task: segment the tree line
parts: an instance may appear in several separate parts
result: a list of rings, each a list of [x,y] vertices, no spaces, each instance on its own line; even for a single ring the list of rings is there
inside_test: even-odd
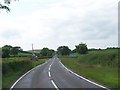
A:
[[[67,46],[62,46],[58,47],[57,52],[58,55],[69,55],[71,53],[86,54],[88,53],[88,48],[86,44],[87,43],[80,43],[79,45],[75,45],[75,49],[73,50],[69,49],[69,47]]]
[[[50,49],[46,47],[46,48],[41,49],[39,54],[38,55],[39,58],[49,58],[55,55],[55,50],[51,49]]]
[[[86,44],[84,43],[80,43],[79,45],[75,45],[75,49],[73,50],[72,50],[67,46],[60,46],[56,49],[58,50],[56,51],[52,49],[50,49],[46,47],[40,50],[39,53],[35,53],[34,51],[35,55],[36,55],[40,58],[48,58],[54,56],[55,54],[62,55],[70,55],[68,54],[72,53],[87,54],[88,53],[88,49]],[[8,58],[12,56],[15,57],[19,54],[17,53],[28,53],[32,54],[32,52],[24,51],[23,50],[20,46],[16,46],[14,47],[10,45],[6,45],[2,47],[2,58]]]
[[[14,56],[18,55],[18,53],[23,51],[23,49],[21,47],[17,46],[13,47],[10,45],[6,45],[2,47],[2,58],[7,58],[11,56],[9,55],[13,55]]]

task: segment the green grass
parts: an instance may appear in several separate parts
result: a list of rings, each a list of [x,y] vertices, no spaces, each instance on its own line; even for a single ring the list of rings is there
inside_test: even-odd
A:
[[[64,65],[72,70],[77,73],[91,80],[101,84],[105,86],[113,88],[117,88],[118,86],[118,55],[117,50],[105,50],[101,51],[90,51],[89,54],[84,55],[80,55],[76,58],[64,57],[60,57],[61,60]]]
[[[2,60],[2,69],[3,67],[2,74],[3,74],[2,77],[2,87],[4,88],[8,88],[22,75],[29,70],[38,65],[44,63],[46,59],[40,59],[37,61],[32,61],[27,58],[6,58]]]
[[[118,65],[118,49],[111,49],[109,50],[110,49],[106,50],[94,51],[90,51],[89,54],[81,55],[78,56],[79,62],[80,63],[88,64],[101,66],[108,67],[117,67]]]
[[[23,53],[18,53],[18,56],[27,57],[27,56],[31,56],[33,54],[27,53],[25,53],[21,52]]]

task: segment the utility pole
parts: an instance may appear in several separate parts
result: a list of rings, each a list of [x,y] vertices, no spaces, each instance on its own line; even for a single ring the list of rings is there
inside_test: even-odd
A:
[[[32,44],[32,56],[34,54],[33,43]]]
[[[34,60],[36,60],[37,57],[34,52],[33,43],[32,45],[32,55],[31,59]]]
[[[32,45],[32,55],[31,60],[37,60],[37,55],[36,57],[35,52],[33,46],[33,42]]]

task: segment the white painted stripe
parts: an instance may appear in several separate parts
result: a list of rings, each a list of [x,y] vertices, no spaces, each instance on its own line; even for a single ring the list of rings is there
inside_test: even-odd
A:
[[[49,67],[49,72],[51,68],[52,63]]]
[[[50,69],[52,65],[51,63],[50,67]]]
[[[44,64],[39,65],[32,69],[27,72],[20,77],[11,87],[10,90],[12,90],[17,83],[25,76],[35,69],[47,63],[42,63]]]
[[[57,90],[59,90],[57,86],[54,82],[55,81],[51,80],[52,83]]]
[[[66,67],[59,61],[64,68],[78,77],[84,79],[82,80],[86,80],[86,81],[91,83],[102,88],[109,90],[111,89],[108,89],[108,88],[96,83],[85,78],[75,73]]]
[[[51,68],[49,66],[49,72]]]
[[[48,73],[49,77],[51,77],[50,70]]]
[[[58,90],[59,90],[57,86],[53,80],[52,79],[50,80],[54,87]],[[53,60],[51,64],[49,67],[49,73],[48,71],[49,77],[51,77],[51,72],[50,74],[51,67],[53,63]]]

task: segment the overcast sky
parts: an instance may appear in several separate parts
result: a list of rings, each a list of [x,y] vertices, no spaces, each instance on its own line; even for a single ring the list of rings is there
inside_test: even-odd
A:
[[[59,45],[60,46],[62,45],[66,45],[70,47],[70,49],[74,49],[76,44],[77,45],[82,42],[87,44],[88,48],[104,48],[109,47],[118,46],[118,1],[120,0],[19,0],[19,2],[12,2],[10,6],[11,10],[10,14],[5,12],[4,10],[0,12],[0,47],[1,47],[5,45],[20,46],[25,50],[29,50],[31,49],[31,45],[33,42],[35,50],[36,49],[40,49],[44,47],[47,47],[53,49],[57,49]]]

